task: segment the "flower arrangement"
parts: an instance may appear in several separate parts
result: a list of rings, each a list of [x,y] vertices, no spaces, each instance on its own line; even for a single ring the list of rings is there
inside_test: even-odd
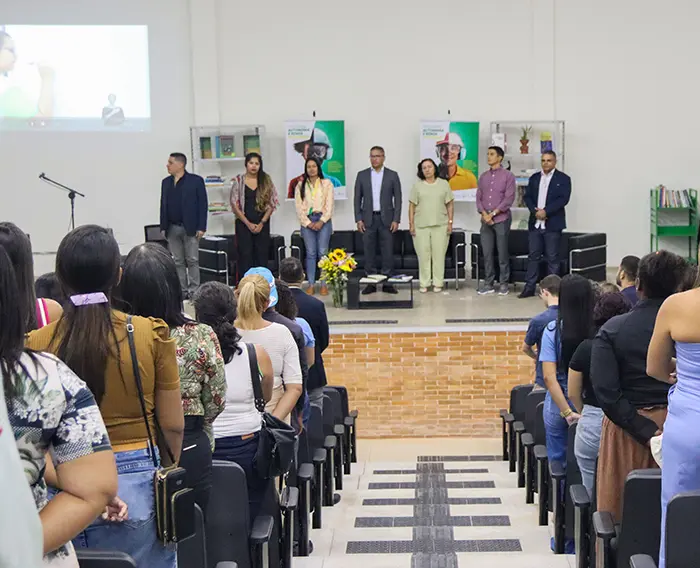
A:
[[[357,264],[354,258],[343,249],[338,248],[330,251],[319,260],[318,267],[322,269],[320,279],[330,287],[332,292],[332,298],[334,307],[342,307],[343,299],[343,291],[347,283],[348,275],[356,268]]]

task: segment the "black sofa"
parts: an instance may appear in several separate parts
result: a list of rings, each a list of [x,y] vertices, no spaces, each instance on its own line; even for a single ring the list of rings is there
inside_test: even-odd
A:
[[[224,235],[210,235],[225,239],[225,241],[212,240],[205,237],[200,242],[200,248],[199,257],[201,281],[204,282],[212,280],[216,280],[234,285],[243,275],[238,273],[238,263],[237,244],[234,233]],[[270,247],[267,266],[275,276],[278,276],[279,262],[285,255],[285,239],[282,235],[271,234]],[[148,225],[144,227],[145,242],[157,242],[168,248],[168,242],[161,237],[159,225]]]
[[[560,247],[560,257],[561,261],[560,274],[577,273],[594,281],[606,281],[607,251],[607,237],[605,233],[591,233],[563,232]],[[524,283],[526,279],[528,259],[528,230],[514,229],[509,233],[510,277],[510,283]],[[483,252],[479,233],[472,233],[470,245],[471,251],[471,275],[477,282],[484,276],[484,263]],[[543,259],[540,263],[540,272],[538,281],[547,274],[547,262]],[[496,269],[496,279],[498,279],[499,269],[496,251],[494,249],[494,262]]]
[[[418,277],[418,259],[413,243],[413,239],[408,230],[398,230],[393,236],[394,273]],[[450,237],[445,262],[445,278],[449,280],[455,280],[457,288],[460,281],[466,279],[466,237],[464,232],[455,230]],[[353,255],[358,264],[356,274],[364,275],[365,260],[363,235],[357,231],[351,230],[340,230],[333,233],[330,242],[330,250],[340,248]],[[304,244],[299,231],[295,231],[291,237],[291,253],[303,260],[306,255]],[[377,255],[380,255],[378,246]]]

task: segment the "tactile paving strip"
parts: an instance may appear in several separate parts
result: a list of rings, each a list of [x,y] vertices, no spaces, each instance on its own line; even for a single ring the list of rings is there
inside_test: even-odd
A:
[[[447,503],[451,505],[497,505],[502,504],[501,499],[496,497],[476,497],[472,498],[464,497],[449,497]],[[381,498],[379,499],[363,499],[362,506],[414,506],[419,502],[414,498],[398,498],[390,499]]]
[[[475,455],[471,456],[418,456],[417,460],[419,463],[424,462],[458,462],[497,461],[502,460],[502,456],[496,455]]]
[[[416,489],[421,487],[425,487],[429,484],[425,483],[419,484],[419,482],[377,482],[373,483],[369,483],[368,490],[395,489]],[[492,481],[445,481],[441,488],[459,488],[463,489],[468,488],[474,489],[479,488],[495,488],[495,483]]]
[[[459,526],[464,527],[477,526],[481,527],[496,526],[510,526],[509,516],[496,515],[492,516],[450,516],[448,506],[440,505],[428,505],[422,514],[411,517],[356,517],[355,528],[383,528],[443,526]]]
[[[515,539],[467,540],[460,541],[432,540],[426,537],[411,541],[348,541],[346,549],[346,554],[384,554],[411,553],[431,556],[436,554],[440,555],[461,552],[521,552],[522,548],[519,540]]]
[[[471,469],[454,469],[444,470],[444,474],[480,474],[489,472],[488,468],[473,468]],[[417,474],[417,469],[410,470],[374,470],[373,475],[413,475]],[[437,461],[436,463],[429,463],[424,465],[438,465]]]

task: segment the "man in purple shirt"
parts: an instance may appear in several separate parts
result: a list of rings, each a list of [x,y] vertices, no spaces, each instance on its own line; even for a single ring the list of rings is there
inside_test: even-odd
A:
[[[494,246],[498,255],[500,283],[498,290],[498,295],[507,295],[509,291],[510,269],[508,243],[510,228],[512,219],[510,210],[515,198],[516,181],[514,175],[509,171],[503,168],[501,164],[504,157],[504,150],[496,145],[488,148],[487,161],[490,169],[482,174],[479,179],[476,197],[476,207],[481,216],[481,245],[483,252],[485,273],[483,286],[478,290],[478,294],[482,295],[494,293],[495,268],[494,261]]]

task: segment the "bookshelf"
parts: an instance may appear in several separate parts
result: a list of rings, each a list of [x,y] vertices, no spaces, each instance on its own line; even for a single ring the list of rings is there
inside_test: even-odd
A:
[[[505,155],[503,162],[503,167],[510,169],[516,178],[516,198],[511,210],[521,214],[514,216],[516,221],[521,228],[527,228],[528,210],[523,201],[524,193],[529,181],[529,177],[541,169],[541,161],[542,151],[553,150],[557,153],[557,169],[565,172],[565,121],[519,121],[495,121],[490,123],[490,139],[489,146],[494,145],[503,147]],[[529,131],[524,139],[523,134],[529,127]],[[516,219],[525,215],[523,219]]]
[[[208,235],[234,235],[235,219],[229,203],[229,193],[232,178],[245,172],[245,155],[250,152],[257,152],[264,156],[266,148],[265,129],[263,125],[232,125],[228,126],[199,126],[190,128],[192,167],[192,171],[204,178],[209,202]]]
[[[661,185],[650,190],[650,248],[652,252],[659,250],[661,238],[674,238],[676,245],[681,238],[680,244],[682,251],[677,251],[691,261],[698,263],[698,232],[697,189],[671,190]],[[673,240],[667,244],[674,245]],[[685,248],[687,244],[687,252]]]

